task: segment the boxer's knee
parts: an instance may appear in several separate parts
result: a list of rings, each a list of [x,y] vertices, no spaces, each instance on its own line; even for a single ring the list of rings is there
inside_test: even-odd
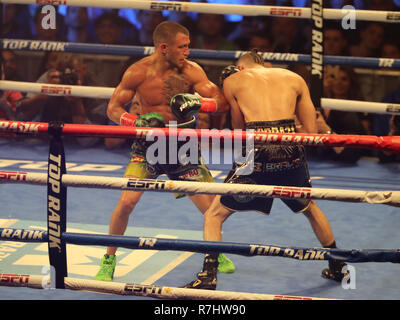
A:
[[[318,207],[314,200],[311,200],[308,205],[302,212],[306,217],[309,217],[313,215]]]
[[[141,192],[129,191],[125,191],[127,192],[123,192],[121,196],[118,205],[119,203],[120,211],[121,215],[128,215],[133,211],[140,199],[142,193]]]
[[[233,211],[226,208],[220,204],[217,206],[212,206],[206,211],[204,215],[205,223],[213,223],[222,224],[233,212]]]

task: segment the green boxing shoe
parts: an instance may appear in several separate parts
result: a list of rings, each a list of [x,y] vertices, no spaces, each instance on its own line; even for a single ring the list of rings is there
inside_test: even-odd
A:
[[[116,265],[116,256],[114,255],[110,255],[106,254],[102,257],[100,265],[100,269],[96,275],[94,279],[100,281],[112,281]]]
[[[223,254],[219,254],[218,259],[218,271],[221,273],[234,273],[235,271],[235,267],[232,261]]]

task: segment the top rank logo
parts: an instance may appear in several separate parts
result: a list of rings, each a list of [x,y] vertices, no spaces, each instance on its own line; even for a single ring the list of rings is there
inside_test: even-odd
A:
[[[3,39],[2,44],[2,48],[6,50],[25,50],[23,49],[38,51],[65,51],[66,49],[67,43],[58,42],[52,41],[27,40],[4,39]]]
[[[0,132],[2,131],[20,133],[37,133],[39,132],[39,128],[44,126],[44,124],[38,123],[27,123],[16,121],[0,121]]]
[[[313,0],[312,3],[311,17],[312,21],[312,59],[311,68],[312,66],[311,74],[314,76],[318,76],[319,79],[322,79],[323,75],[322,76],[323,66],[323,34],[322,30],[323,26],[322,9],[323,11],[322,4],[322,0]]]

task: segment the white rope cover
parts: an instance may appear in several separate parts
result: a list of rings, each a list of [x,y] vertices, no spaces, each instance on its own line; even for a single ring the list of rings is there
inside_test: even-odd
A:
[[[0,83],[0,90],[10,90],[28,92],[40,94],[63,96],[73,96],[89,98],[104,99],[110,99],[115,88],[109,87],[89,86],[67,85],[60,85],[26,82],[3,80]],[[400,104],[372,102],[326,98],[321,98],[322,109],[323,108],[334,110],[375,113],[388,114],[400,114]]]
[[[206,194],[235,195],[243,195],[258,196],[278,198],[299,198],[354,202],[363,202],[373,204],[383,204],[400,207],[400,191],[373,191],[314,188],[261,185],[239,184],[232,184],[209,182],[205,183],[201,182],[189,181],[161,180],[96,176],[63,174],[62,178],[62,182],[65,186],[74,187],[114,189],[179,193],[186,193],[193,194],[197,193]],[[22,183],[40,185],[47,185],[47,179],[48,175],[44,173],[24,172],[0,171],[0,183]]]
[[[235,14],[247,16],[281,16],[293,18],[302,18],[307,19],[311,18],[311,8],[275,6],[243,5],[204,3],[197,2],[161,1],[120,0],[115,0],[111,1],[107,0],[11,0],[0,0],[3,3],[26,4],[42,4],[79,6],[120,9],[127,8],[146,10],[155,10],[182,11],[203,13],[226,14]],[[400,22],[400,16],[398,12],[386,11],[362,10],[355,10],[357,20],[396,23]],[[348,12],[348,10],[336,9],[327,9],[323,10],[323,18],[333,20],[342,19]]]
[[[65,277],[64,280],[66,289],[81,290],[112,294],[123,295],[151,297],[162,299],[177,299],[200,300],[330,300],[330,299],[310,297],[281,295],[238,292],[190,289],[162,286],[157,286],[149,285],[99,281],[93,280]],[[41,289],[51,288],[49,276],[14,274],[3,274],[0,274],[0,286],[28,287],[32,288]]]

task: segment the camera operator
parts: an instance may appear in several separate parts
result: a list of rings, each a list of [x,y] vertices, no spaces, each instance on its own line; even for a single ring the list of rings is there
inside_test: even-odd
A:
[[[80,124],[91,124],[87,117],[81,97],[60,96],[43,94],[28,94],[25,99],[19,101],[17,108],[17,114],[18,120],[27,121],[41,122],[60,121],[65,123]],[[44,82],[48,84],[61,85],[79,85],[81,84],[77,73],[73,70],[72,66],[60,61],[55,68],[49,70],[39,78],[38,82]],[[99,142],[99,138],[77,138],[76,141],[81,145],[87,147],[91,146]]]

